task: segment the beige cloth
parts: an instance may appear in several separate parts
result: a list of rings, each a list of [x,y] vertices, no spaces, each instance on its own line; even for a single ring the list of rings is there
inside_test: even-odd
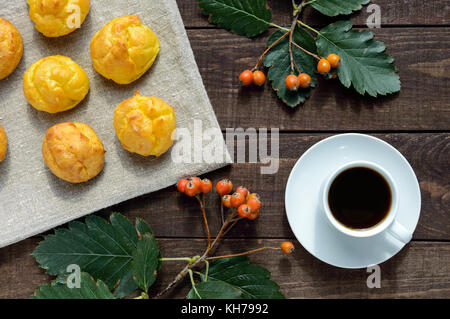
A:
[[[228,152],[220,163],[208,164],[202,163],[190,164],[173,162],[170,152],[159,158],[146,158],[126,152],[117,140],[112,123],[114,106],[132,96],[138,88],[143,95],[160,97],[175,107],[178,128],[188,128],[193,135],[194,119],[202,121],[203,128],[213,128],[221,132],[202,82],[177,5],[175,0],[91,0],[91,11],[80,29],[62,38],[46,38],[37,31],[28,16],[28,8],[25,0],[15,1],[7,1],[0,6],[0,16],[12,22],[21,33],[24,41],[24,56],[16,71],[8,78],[0,81],[0,123],[5,129],[9,138],[8,158],[0,165],[0,248],[85,215],[126,200],[175,184],[180,177],[201,174],[225,166],[229,159]],[[96,73],[92,66],[89,47],[90,39],[102,26],[113,18],[130,14],[139,14],[141,20],[157,34],[161,44],[161,51],[153,67],[138,81],[126,86],[117,85]],[[45,131],[53,125],[64,121],[77,121],[89,124],[97,133],[107,150],[104,170],[98,177],[84,184],[70,184],[55,177],[45,166],[42,159],[41,146]],[[31,64],[43,57],[57,54],[69,56],[86,71],[91,81],[90,92],[85,100],[73,110],[53,115],[35,110],[27,102],[22,91],[23,74]],[[221,134],[219,139],[204,141],[203,145],[214,143],[218,149],[226,148]],[[196,145],[202,145],[201,136],[194,136]]]

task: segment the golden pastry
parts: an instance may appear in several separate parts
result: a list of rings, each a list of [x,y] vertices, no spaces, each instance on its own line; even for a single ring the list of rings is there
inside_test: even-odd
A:
[[[27,0],[29,7],[29,15],[31,19],[35,24],[36,29],[44,35],[48,37],[58,37],[66,35],[74,31],[81,26],[89,12],[90,4],[90,0]]]
[[[47,130],[42,146],[42,150],[44,161],[51,171],[58,177],[66,181],[73,183],[79,183],[87,181],[98,175],[102,171],[104,164],[104,155],[105,151],[102,143],[92,128],[85,124],[79,123],[66,122],[55,125]]]
[[[176,127],[176,119],[173,107],[157,97],[149,97],[141,96],[138,90],[133,97],[119,104],[114,111],[114,125],[116,133],[123,147],[130,152],[136,153],[145,156],[153,155],[159,156],[166,152],[173,144],[172,134]]]
[[[156,36],[151,29],[143,25],[137,15],[132,15],[116,18],[109,22],[99,31],[93,37],[90,44],[92,61],[96,71],[108,79],[110,79],[119,84],[128,84],[140,78],[153,64],[159,52],[159,42]]]
[[[54,113],[65,111],[73,108],[84,99],[89,90],[89,79],[85,71],[72,60],[64,56],[57,55],[44,58],[39,60],[30,66],[24,77],[23,88],[25,96],[32,106],[39,110]]]
[[[9,76],[16,68],[20,61],[23,53],[23,41],[21,36],[19,32],[14,25],[13,25],[8,21],[0,17],[0,80],[5,78]]]
[[[7,136],[2,126],[0,124],[0,162],[1,162],[5,159],[7,151],[8,141]]]

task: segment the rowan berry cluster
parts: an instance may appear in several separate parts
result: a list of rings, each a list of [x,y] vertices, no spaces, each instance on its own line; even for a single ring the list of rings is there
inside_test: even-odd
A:
[[[180,179],[177,183],[177,187],[178,191],[185,194],[190,197],[195,197],[200,204],[205,225],[208,237],[208,248],[204,259],[210,260],[224,257],[225,256],[215,257],[207,257],[208,253],[216,244],[220,237],[227,233],[239,220],[244,219],[254,220],[258,218],[260,214],[261,202],[261,197],[256,193],[251,193],[245,186],[238,186],[233,193],[233,184],[231,180],[227,179],[223,179],[217,182],[215,186],[216,191],[220,197],[221,202],[222,220],[222,227],[216,239],[211,243],[208,223],[206,215],[205,199],[204,195],[212,191],[213,185],[211,181],[207,178],[201,179],[195,176],[190,178]],[[270,247],[263,247],[239,254],[229,255],[225,257],[235,256],[252,253],[267,249],[280,250],[286,254],[291,254],[294,250],[294,245],[290,242],[283,242],[278,248]],[[225,221],[223,213],[223,207],[231,209],[231,213]]]
[[[312,82],[311,76],[306,73],[300,73],[298,76],[291,74],[287,76],[285,80],[285,84],[288,90],[292,91],[296,91],[300,88],[304,89],[309,88]],[[341,61],[340,57],[336,54],[332,53],[326,58],[320,58],[317,65],[317,72],[323,75],[330,73],[331,69],[335,69],[339,67]],[[249,70],[245,70],[240,74],[239,79],[243,86],[247,86],[253,83],[254,84],[260,86],[264,84],[266,79],[264,73],[259,70],[253,72]],[[336,75],[335,70],[331,78],[334,78]]]
[[[221,201],[223,206],[229,208],[236,209],[239,216],[250,220],[254,220],[258,218],[260,214],[261,201],[260,196],[256,193],[250,193],[246,187],[242,186],[237,187],[234,193],[232,193],[233,185],[231,181],[226,179],[219,181],[216,185],[216,190],[221,197]]]

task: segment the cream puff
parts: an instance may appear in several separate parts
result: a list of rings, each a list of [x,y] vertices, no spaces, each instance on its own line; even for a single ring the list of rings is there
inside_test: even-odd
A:
[[[109,22],[99,31],[93,37],[90,44],[91,56],[95,70],[107,79],[110,79],[119,84],[128,84],[140,78],[153,64],[159,52],[160,47],[159,42],[156,36],[150,28],[142,24],[137,14],[116,18]]]
[[[102,170],[104,165],[105,151],[102,143],[92,128],[86,124],[67,122],[58,124],[48,129],[45,135],[42,146],[42,150],[44,162],[54,175],[62,179],[71,183],[80,183],[88,181],[98,175]]]
[[[23,84],[23,89],[25,96],[31,105],[38,110],[53,113],[65,111],[73,108],[83,100],[89,91],[89,79],[85,71],[76,63],[71,59],[64,56],[57,55],[43,58],[32,64],[25,74]]]
[[[58,37],[66,35],[74,31],[81,26],[89,12],[90,6],[90,0],[27,0],[29,7],[29,15],[31,19],[35,24],[35,28],[45,36],[50,37]]]
[[[19,31],[7,20],[0,17],[0,80],[7,77],[15,70],[19,63],[22,57],[23,53],[23,41]]]
[[[114,125],[117,136],[123,146],[127,151],[139,154],[143,156],[159,156],[166,152],[173,144],[172,134],[176,127],[176,119],[173,107],[168,104],[159,98],[142,96],[137,91],[133,97],[119,104],[114,111]]]
[[[7,151],[8,141],[8,139],[6,134],[2,126],[0,124],[0,162],[1,162],[5,159]]]

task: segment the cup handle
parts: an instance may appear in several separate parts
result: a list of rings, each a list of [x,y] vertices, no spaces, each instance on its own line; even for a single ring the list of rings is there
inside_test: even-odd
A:
[[[395,220],[394,220],[388,230],[389,233],[398,240],[406,244],[411,241],[412,237],[412,233],[409,232],[405,227]]]

